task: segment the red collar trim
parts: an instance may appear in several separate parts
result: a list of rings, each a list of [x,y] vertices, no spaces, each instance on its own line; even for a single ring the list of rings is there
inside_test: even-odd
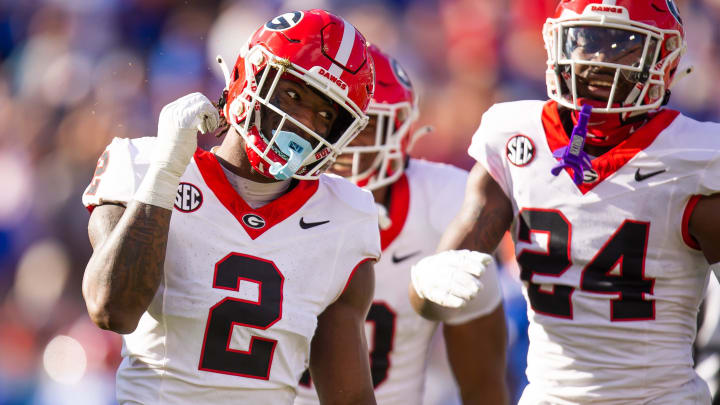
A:
[[[410,195],[407,177],[404,173],[396,182],[391,185],[391,198],[388,216],[392,222],[390,228],[380,231],[381,243],[381,249],[384,251],[394,240],[402,230],[406,221],[408,213]]]
[[[590,183],[583,183],[577,186],[580,191],[585,194],[618,170],[642,150],[649,146],[663,130],[669,126],[680,113],[676,110],[661,110],[652,117],[648,122],[619,144],[604,154],[592,160],[592,166],[598,175],[597,181]],[[549,147],[551,152],[567,145],[569,140],[559,115],[557,103],[551,100],[544,105],[542,115],[542,121]],[[572,173],[568,167],[566,171],[572,179]]]
[[[195,153],[194,158],[202,176],[207,185],[226,209],[232,213],[250,237],[254,240],[272,227],[286,219],[300,209],[317,190],[319,184],[318,180],[306,181],[301,181],[291,190],[270,203],[256,209],[252,209],[237,193],[227,179],[221,166],[213,153],[198,148]],[[242,218],[249,214],[253,214],[265,220],[265,225],[258,229],[250,227]],[[252,224],[258,221],[251,221]]]

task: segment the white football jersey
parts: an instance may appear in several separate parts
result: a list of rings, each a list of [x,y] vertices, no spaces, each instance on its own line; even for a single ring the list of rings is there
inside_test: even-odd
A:
[[[551,169],[559,163],[551,154],[568,143],[555,102],[525,101],[497,104],[485,113],[468,152],[490,172],[512,202],[515,218],[512,229],[526,297],[529,303],[530,339],[527,374],[530,382],[520,403],[526,404],[642,404],[708,404],[707,387],[696,383],[691,347],[696,334],[696,314],[708,279],[707,262],[688,233],[688,218],[698,195],[720,192],[720,124],[698,122],[670,110],[663,110],[614,149],[592,160],[593,170],[584,172],[584,184],[575,185],[569,169],[552,176]]]
[[[308,364],[309,349],[319,314],[339,297],[359,262],[380,257],[380,246],[376,208],[371,194],[336,176],[322,176],[316,181],[301,181],[292,190],[263,207],[252,209],[234,192],[214,154],[198,149],[181,179],[170,227],[163,279],[156,295],[133,333],[124,336],[123,359],[117,374],[117,394],[119,403],[165,404],[292,404],[300,375]],[[94,177],[83,198],[86,207],[111,202],[125,203],[129,201],[147,169],[155,138],[115,139],[102,156]]]
[[[377,402],[381,405],[422,404],[428,348],[437,323],[423,319],[411,307],[408,297],[408,287],[410,283],[410,267],[423,257],[434,253],[444,230],[458,211],[462,203],[467,176],[467,172],[452,166],[415,159],[411,159],[403,176],[391,185],[389,215],[392,222],[391,228],[381,231],[383,256],[375,266],[376,281],[375,296],[367,318],[366,331],[370,354],[372,376]],[[458,324],[492,312],[501,302],[501,295],[495,271],[487,271],[483,276],[482,282],[486,287],[477,298],[481,301],[472,305],[472,309],[461,313],[449,323]],[[319,404],[317,395],[307,373],[299,388],[295,405]]]

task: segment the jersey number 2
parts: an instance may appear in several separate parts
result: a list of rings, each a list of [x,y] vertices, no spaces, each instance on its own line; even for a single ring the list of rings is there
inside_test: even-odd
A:
[[[249,301],[236,298],[226,297],[210,308],[200,359],[199,369],[213,372],[268,380],[277,340],[251,336],[248,351],[230,349],[233,328],[237,325],[255,329],[266,330],[282,318],[283,276],[273,262],[258,258],[237,253],[232,253],[216,263],[214,276],[213,287],[233,291],[239,291],[241,280],[259,284],[258,301]]]
[[[581,272],[580,289],[592,293],[612,295],[610,319],[614,321],[626,321],[653,320],[655,315],[654,300],[645,300],[645,295],[653,293],[654,279],[644,278],[644,267],[650,223],[625,220]],[[572,295],[575,288],[566,285],[552,284],[552,289],[543,289],[542,284],[532,283],[533,274],[552,277],[560,277],[572,264],[570,255],[571,225],[562,213],[555,210],[523,209],[519,217],[519,241],[530,243],[532,232],[547,234],[547,251],[539,252],[524,250],[518,255],[518,262],[521,267],[521,279],[528,283],[528,295],[531,306],[536,312],[552,316],[573,319]]]

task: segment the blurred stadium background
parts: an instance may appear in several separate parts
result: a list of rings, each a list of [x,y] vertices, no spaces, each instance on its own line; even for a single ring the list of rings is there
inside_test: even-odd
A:
[[[114,404],[114,372],[119,360],[119,336],[94,328],[86,314],[80,291],[82,273],[91,251],[86,230],[88,216],[79,199],[91,176],[98,156],[113,137],[154,136],[160,107],[188,92],[200,91],[217,100],[224,85],[214,59],[219,52],[233,62],[240,46],[252,31],[276,15],[295,9],[325,8],[345,17],[362,31],[367,38],[398,59],[410,73],[421,100],[421,124],[433,124],[435,132],[417,142],[413,155],[469,168],[473,163],[465,151],[484,111],[494,102],[530,98],[544,98],[544,51],[540,30],[545,18],[553,10],[557,0],[357,0],[250,0],[230,1],[208,0],[0,0],[0,405]],[[681,65],[695,65],[695,72],[676,87],[670,104],[696,119],[717,121],[720,117],[720,84],[717,79],[720,68],[720,0],[679,0],[690,48]],[[514,392],[523,386],[525,316],[511,255],[507,249],[500,255],[504,261],[511,344],[509,377]],[[434,353],[428,384],[428,404],[456,404],[442,369],[442,351]],[[206,148],[216,140],[202,139]]]

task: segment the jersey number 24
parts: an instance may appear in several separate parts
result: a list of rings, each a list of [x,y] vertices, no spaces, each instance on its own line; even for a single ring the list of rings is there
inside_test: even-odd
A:
[[[611,296],[610,319],[614,321],[629,321],[652,320],[655,316],[655,305],[652,299],[645,298],[653,292],[654,279],[644,277],[644,268],[650,223],[630,220],[625,220],[610,237],[590,261],[582,270],[579,287],[583,291]],[[519,215],[519,241],[531,243],[531,233],[546,233],[548,240],[547,251],[541,252],[529,250],[524,250],[519,253],[517,258],[521,268],[521,279],[528,283],[528,295],[531,306],[538,313],[562,318],[573,319],[572,295],[576,288],[567,285],[553,284],[551,289],[543,289],[542,284],[533,283],[533,275],[561,277],[572,265],[570,250],[572,226],[565,216],[559,210],[533,209],[523,209]]]

